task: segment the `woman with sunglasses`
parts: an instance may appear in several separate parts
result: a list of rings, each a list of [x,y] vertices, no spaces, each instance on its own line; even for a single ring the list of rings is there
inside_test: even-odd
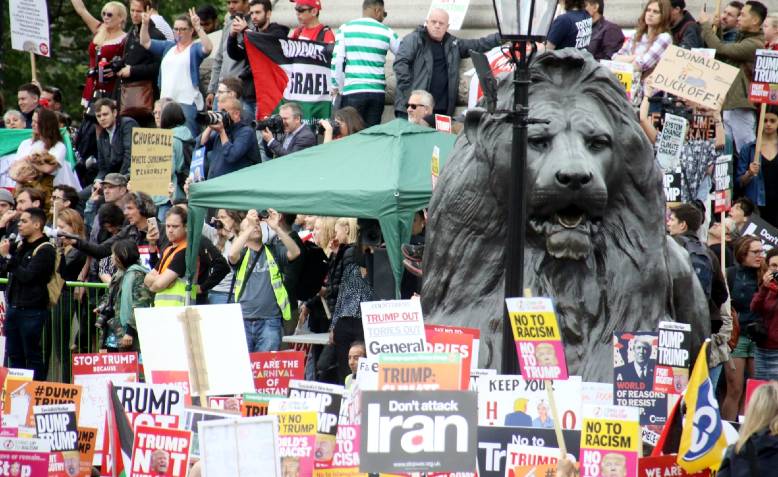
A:
[[[170,98],[178,103],[183,108],[187,126],[195,137],[199,134],[199,128],[195,121],[196,112],[204,108],[204,101],[199,88],[199,67],[212,50],[212,42],[202,27],[194,8],[190,8],[189,15],[182,15],[176,18],[173,28],[176,41],[151,40],[149,33],[150,16],[148,12],[143,12],[140,35],[140,44],[161,60],[159,84],[160,83],[160,96]],[[196,31],[201,42],[194,44],[193,35]]]
[[[84,5],[83,0],[71,0],[72,5],[94,36],[89,45],[89,70],[82,96],[82,105],[86,107],[98,91],[103,91],[102,96],[110,97],[115,99],[116,74],[109,68],[104,68],[102,73],[98,65],[104,61],[110,62],[114,57],[123,57],[125,36],[124,28],[127,17],[127,9],[123,4],[117,1],[110,1],[103,6],[101,13],[101,20],[94,18]]]

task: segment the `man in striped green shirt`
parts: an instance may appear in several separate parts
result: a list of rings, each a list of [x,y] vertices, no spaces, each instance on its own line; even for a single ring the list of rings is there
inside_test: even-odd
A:
[[[387,51],[390,50],[396,54],[400,41],[398,36],[393,30],[382,23],[387,16],[383,0],[363,0],[363,17],[345,23],[338,29],[331,65],[332,73],[331,78],[333,94],[342,94],[341,107],[352,106],[360,113],[367,127],[379,124],[384,109],[386,80],[384,70]]]

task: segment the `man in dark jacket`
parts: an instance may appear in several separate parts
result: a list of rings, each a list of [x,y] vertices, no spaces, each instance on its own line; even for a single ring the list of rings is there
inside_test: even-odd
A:
[[[0,268],[9,273],[9,282],[6,290],[7,304],[5,328],[9,366],[16,368],[33,369],[35,380],[45,380],[47,372],[41,345],[41,338],[44,325],[49,314],[48,308],[49,298],[47,285],[55,269],[55,247],[47,242],[47,238],[42,232],[47,219],[45,212],[39,208],[30,208],[21,214],[19,225],[19,234],[24,240],[15,251],[8,240],[0,241]]]
[[[685,8],[686,7],[685,0],[671,0],[671,8],[670,12],[671,20],[671,31],[673,38],[673,44],[680,47],[688,49],[695,48],[701,48],[704,46],[699,25],[693,17]]]
[[[98,135],[97,148],[98,152],[97,161],[97,179],[103,179],[107,174],[117,172],[125,175],[129,174],[131,158],[132,129],[139,124],[132,118],[118,116],[118,110],[116,102],[107,98],[101,98],[95,102],[94,107],[98,125],[101,129]]]
[[[214,124],[207,127],[200,136],[200,144],[206,147],[207,153],[207,180],[236,171],[260,162],[259,148],[254,129],[241,120],[241,102],[233,98],[227,98],[218,105],[221,111],[227,113],[231,119],[232,124],[226,126],[222,123]]]
[[[290,154],[316,145],[316,138],[311,129],[307,125],[302,122],[302,111],[299,105],[293,102],[289,102],[280,107],[279,114],[283,121],[284,129],[284,137],[276,139],[267,127],[262,132],[263,141],[267,150],[272,157],[276,158]]]
[[[456,105],[459,87],[459,73],[460,59],[469,57],[470,51],[484,52],[499,45],[500,39],[497,33],[478,39],[460,39],[448,33],[449,21],[448,13],[440,9],[431,9],[425,24],[403,38],[393,66],[397,82],[395,97],[395,117],[407,118],[407,103],[411,92],[415,90],[425,90],[433,95],[435,102],[435,113],[453,115]]]
[[[604,0],[585,0],[585,8],[592,18],[592,30],[590,42],[587,48],[597,61],[604,59],[610,60],[613,55],[620,50],[625,40],[624,35],[620,27],[604,18]]]

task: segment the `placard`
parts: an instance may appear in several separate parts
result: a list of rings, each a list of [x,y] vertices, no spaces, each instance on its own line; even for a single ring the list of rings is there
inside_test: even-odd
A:
[[[544,447],[529,445],[525,445],[510,443],[507,448],[506,461],[506,477],[532,477],[556,475],[556,465],[560,457],[560,448]],[[573,463],[578,459],[573,455],[569,454],[567,456]]]
[[[430,12],[434,9],[441,9],[447,12],[449,16],[449,30],[456,31],[461,29],[469,6],[470,0],[432,0],[427,16],[428,17]]]
[[[44,439],[12,438],[0,438],[0,460],[3,464],[3,468],[8,468],[8,475],[17,476],[35,477],[48,475],[50,447],[48,442]]]
[[[278,445],[281,458],[281,469],[284,474],[305,476],[312,475],[314,466],[317,431],[318,412],[315,401],[303,399],[282,399],[272,401],[268,408],[268,414],[277,416],[279,425],[279,440]],[[334,453],[334,438],[331,446]]]
[[[476,405],[476,395],[468,391],[365,391],[362,395],[362,430],[360,450],[360,472],[471,472],[475,471],[477,442]]]
[[[568,378],[564,349],[556,317],[551,299],[539,297],[540,298],[507,298],[506,302],[517,352],[519,364],[522,376],[525,380],[541,379],[564,380]]]
[[[683,470],[677,463],[678,454],[668,454],[668,455],[645,457],[640,458],[638,462],[638,477],[663,477],[667,476],[678,477],[710,477],[711,473],[710,470],[690,474]]]
[[[377,355],[372,357],[360,357],[358,361],[357,369],[357,380],[359,384],[359,388],[363,390],[378,390],[378,359]]]
[[[254,391],[254,387],[240,304],[226,304],[185,307],[141,308],[135,310],[145,373],[156,380],[155,372],[186,372],[189,377],[191,396],[199,396],[200,390],[194,381],[192,360],[196,361],[202,371],[202,378],[208,382],[202,383],[208,395],[234,395]],[[200,351],[199,356],[190,356],[192,348],[189,342],[187,329],[191,330],[191,339],[197,340]]]
[[[75,404],[63,404],[59,405],[34,406],[33,410],[35,422],[37,438],[47,440],[51,451],[49,464],[48,475],[52,477],[66,477],[77,474],[80,469],[80,462],[78,448],[78,434],[75,409]]]
[[[201,471],[203,477],[246,476],[281,477],[280,462],[281,458],[278,452],[278,422],[276,416],[258,416],[260,417],[227,419],[211,421],[202,421],[198,423],[200,438]],[[258,441],[264,444],[257,445]]]
[[[640,72],[636,72],[634,66],[630,63],[626,63],[608,60],[600,60],[600,63],[607,67],[616,77],[625,89],[626,96],[629,101],[632,101],[633,91],[635,90],[636,82],[636,78],[639,83]]]
[[[640,439],[640,427],[638,423],[638,410],[632,407],[614,406],[586,406],[584,410],[584,421],[581,438],[580,461],[580,477],[599,477],[605,475],[615,475],[628,476],[637,475],[637,468],[639,453],[642,445]]]
[[[681,394],[688,384],[689,376],[690,357],[691,325],[687,323],[671,322],[664,321],[659,323],[658,334],[658,354],[654,377],[653,390],[660,393]]]
[[[702,105],[709,109],[720,110],[729,89],[740,69],[708,57],[704,54],[671,45],[668,46],[650,77],[654,88]]]
[[[666,203],[670,204],[679,203],[681,196],[681,189],[682,173],[681,168],[664,172],[663,177],[663,185]]]
[[[192,439],[190,449],[190,457],[200,458],[199,447],[199,443],[198,422],[205,421],[218,420],[237,417],[235,412],[231,411],[225,411],[215,410],[197,407],[187,407],[185,411],[184,429],[192,432]]]
[[[82,386],[77,385],[40,381],[21,382],[17,387],[11,389],[11,381],[9,377],[8,382],[9,387],[5,397],[3,412],[14,418],[9,421],[17,422],[16,426],[25,426],[35,429],[35,424],[32,407],[57,404],[74,404],[77,418],[81,405]]]
[[[718,214],[729,211],[731,207],[733,168],[733,158],[730,153],[729,155],[722,155],[717,158],[715,164],[713,178],[715,190],[714,195],[715,204],[714,205],[714,212]]]
[[[450,116],[439,114],[435,114],[435,126],[437,131],[445,133],[452,133],[452,119]]]
[[[189,177],[193,183],[201,182],[206,179],[205,163],[206,149],[205,147],[200,147],[195,149],[192,155],[192,160],[191,160]]]
[[[493,375],[480,377],[478,384],[478,398],[479,426],[509,426],[553,428],[554,424],[552,419],[544,380],[534,380],[528,381],[517,375]],[[551,381],[562,429],[581,429],[581,402],[582,382],[580,376],[570,376],[568,380]]]
[[[357,384],[351,389],[344,392],[338,424],[338,432],[336,438],[336,447],[333,459],[329,465],[324,465],[319,469],[314,469],[314,477],[363,476],[359,471],[361,430],[361,393]]]
[[[259,393],[265,393],[286,396],[290,379],[303,380],[305,372],[305,351],[285,351],[283,352],[255,352],[249,354],[250,358],[255,390]]]
[[[484,376],[492,376],[497,374],[496,369],[473,369],[470,373],[470,377],[469,390],[477,392],[480,378]]]
[[[460,354],[462,359],[461,370],[461,380],[462,384],[460,389],[467,389],[470,381],[470,372],[477,367],[477,351],[480,334],[479,330],[472,328],[467,328],[439,325],[425,325],[424,326],[427,344],[426,349],[429,352],[456,352]]]
[[[667,113],[665,116],[663,129],[659,135],[659,140],[656,146],[656,159],[660,166],[665,172],[679,168],[680,164],[680,157],[686,138],[688,125],[688,121],[682,117]]]
[[[362,318],[366,347],[367,357],[376,356],[381,353],[400,353],[425,352],[426,342],[420,300],[416,299],[409,300],[392,300],[361,303]]]
[[[135,430],[132,456],[131,477],[156,477],[161,476],[184,477],[188,475],[191,440],[191,430],[168,429],[146,426],[137,426]]]
[[[756,103],[766,103],[772,105],[778,105],[778,51],[767,49],[758,49],[756,54],[753,72],[753,80],[750,86],[749,95],[749,101]]]
[[[745,411],[747,408],[754,391],[759,387],[770,382],[767,380],[752,379],[750,378],[746,380],[744,403],[743,406]]]
[[[97,428],[83,427],[80,426],[77,428],[78,432],[78,441],[80,477],[90,477],[93,464],[95,457],[97,441]]]
[[[755,214],[752,214],[749,218],[741,233],[741,236],[752,235],[760,239],[762,243],[763,249],[766,252],[775,247],[778,246],[778,230]]]
[[[555,429],[506,427],[494,427],[478,426],[478,476],[483,477],[504,477],[506,472],[511,470],[509,465],[506,470],[506,458],[508,454],[508,446],[512,444],[548,448],[559,448]],[[563,430],[562,434],[568,454],[577,456],[580,451],[581,432],[577,430]]]
[[[30,52],[41,56],[50,57],[51,49],[47,5],[46,0],[10,0],[11,45],[13,49]]]
[[[628,406],[640,409],[640,425],[657,424],[663,424],[667,416],[667,394],[652,391],[658,352],[657,340],[657,332],[620,332],[613,335],[614,359],[614,404],[618,406]]]
[[[331,462],[334,455],[338,421],[344,388],[343,386],[307,381],[292,380],[289,384],[289,398],[308,400],[316,404],[315,408],[318,412],[316,440],[315,447],[315,460],[317,464]]]
[[[132,130],[130,175],[133,191],[141,191],[153,196],[163,196],[167,197],[169,184],[171,180],[173,153],[173,131],[169,129],[141,128],[136,127]]]
[[[378,389],[391,391],[430,390],[467,390],[466,383],[463,387],[462,377],[462,356],[458,353],[419,353],[397,354],[380,354],[378,360]]]
[[[130,423],[133,428],[141,425],[165,428],[179,428],[185,412],[185,407],[183,391],[175,386],[138,383],[115,384],[114,388],[120,404],[126,413]]]

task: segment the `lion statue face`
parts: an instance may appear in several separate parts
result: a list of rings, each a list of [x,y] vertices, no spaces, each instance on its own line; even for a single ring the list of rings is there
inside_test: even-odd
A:
[[[691,321],[699,332],[707,329],[707,305],[694,275],[664,231],[664,200],[660,172],[654,160],[653,148],[642,131],[620,84],[613,75],[584,52],[568,49],[540,54],[531,67],[530,118],[549,121],[545,124],[531,124],[528,130],[527,169],[527,231],[524,255],[524,285],[534,295],[554,298],[571,373],[603,381],[612,380],[612,351],[610,345],[613,331],[655,330],[659,320]],[[430,205],[422,296],[425,321],[481,328],[481,366],[498,367],[501,357],[508,209],[512,124],[505,110],[511,110],[513,88],[509,77],[499,79],[497,113],[469,112],[465,127],[441,175]],[[673,290],[680,282],[690,291],[685,298]]]

